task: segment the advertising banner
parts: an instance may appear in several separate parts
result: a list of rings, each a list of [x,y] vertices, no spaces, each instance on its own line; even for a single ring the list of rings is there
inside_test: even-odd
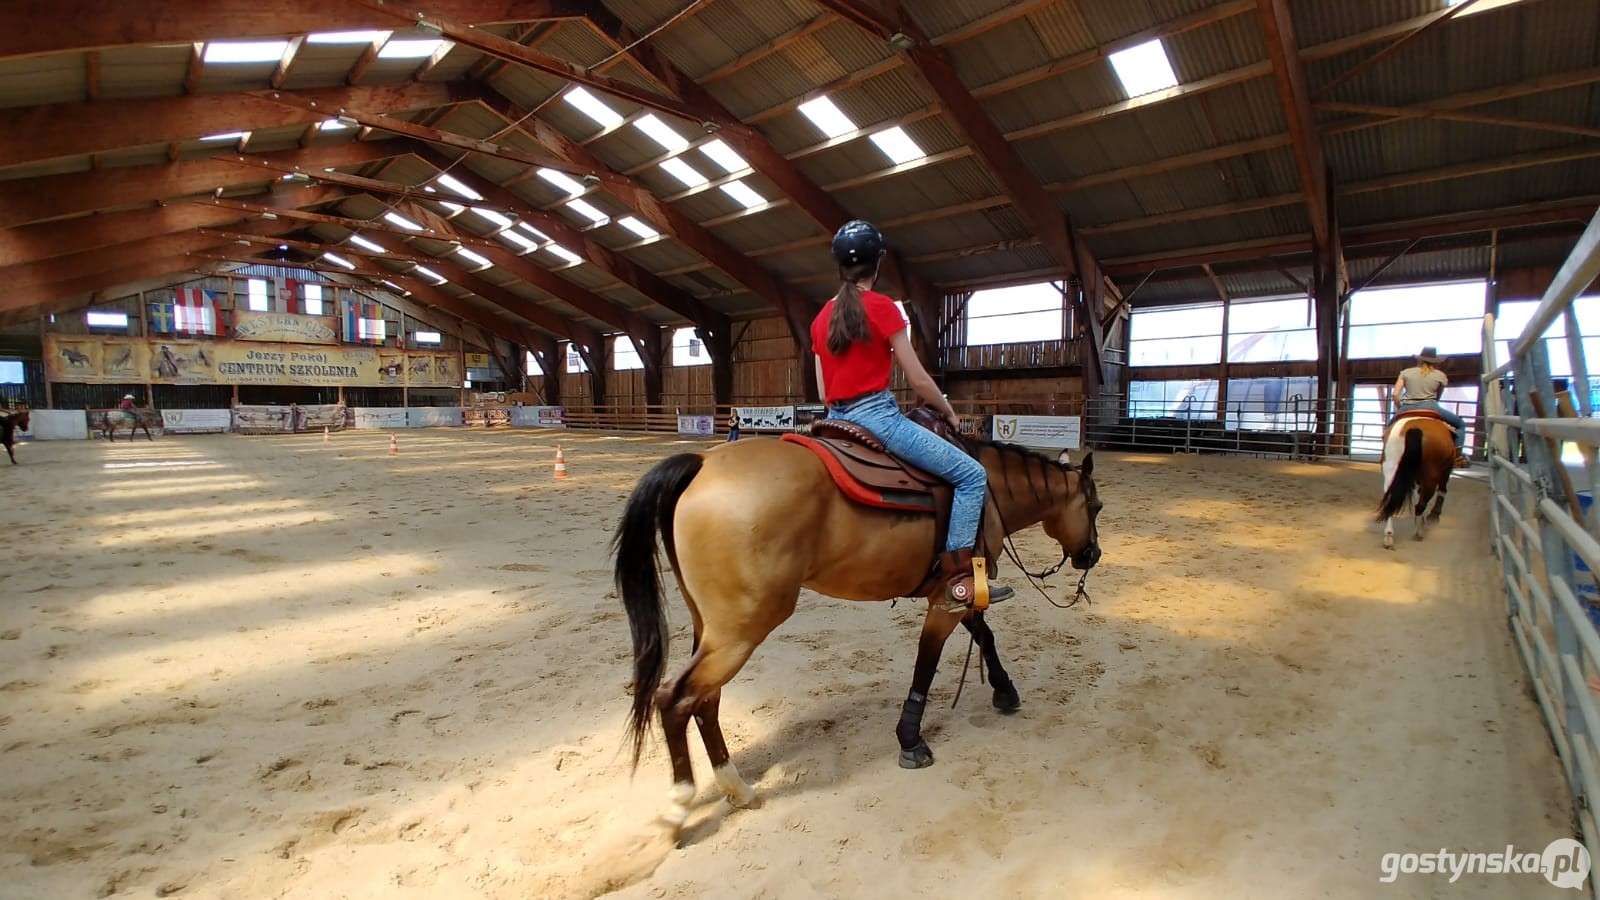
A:
[[[714,417],[709,415],[679,415],[677,432],[682,435],[712,436],[715,432],[714,425]]]
[[[294,431],[294,418],[293,407],[286,405],[240,405],[232,409],[232,427],[235,432],[246,434],[290,433]]]
[[[1072,450],[1081,449],[1081,416],[1038,416],[994,415],[992,427],[992,440],[1017,444],[1034,449]]]
[[[30,428],[28,433],[35,440],[80,440],[89,438],[88,419],[82,410],[55,410],[35,409],[30,412]]]
[[[532,427],[565,428],[564,407],[540,406],[507,407],[510,417],[510,424],[515,427]]]
[[[232,337],[239,340],[305,344],[337,344],[336,318],[274,312],[259,312],[244,310],[238,310],[233,313]]]
[[[347,415],[348,426],[357,429],[402,429],[407,427],[407,410],[403,408],[351,408]]]
[[[737,417],[741,431],[794,431],[796,424],[796,406],[770,406],[768,407],[735,407],[734,412]]]
[[[326,428],[333,432],[343,430],[346,422],[346,407],[342,404],[323,404],[319,405],[295,405],[295,430],[300,432],[320,430]]]
[[[463,413],[463,424],[470,426],[478,426],[491,427],[503,425],[510,426],[512,422],[511,409],[502,407],[481,407],[465,409]]]
[[[445,426],[460,426],[464,424],[463,410],[459,407],[415,407],[407,410],[408,420],[408,426],[414,428]]]
[[[46,376],[51,382],[104,383],[287,385],[322,387],[406,386],[419,387],[460,387],[460,366],[455,354],[448,351],[389,351],[371,347],[349,346],[308,347],[303,345],[252,341],[216,341],[47,335],[44,342]],[[257,314],[282,317],[289,314]]]
[[[795,431],[802,434],[809,434],[812,422],[826,418],[827,414],[825,404],[805,404],[795,406]]]
[[[232,412],[227,409],[161,409],[163,431],[167,434],[220,433],[229,431],[232,424]]]

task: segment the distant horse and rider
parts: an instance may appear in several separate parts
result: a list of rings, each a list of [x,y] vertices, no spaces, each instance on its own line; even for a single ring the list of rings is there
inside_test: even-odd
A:
[[[138,430],[142,430],[148,439],[153,441],[151,426],[158,426],[160,422],[157,412],[153,409],[136,407],[133,394],[126,394],[123,398],[118,409],[103,411],[92,423],[103,438],[114,442],[116,433],[124,428],[129,431],[129,442],[133,441]]]
[[[12,464],[16,466],[17,462],[14,451],[15,434],[18,430],[25,431],[29,430],[31,409],[25,407],[13,410],[0,412],[0,442],[4,447]]]
[[[1438,394],[1447,382],[1443,373],[1433,367],[1441,361],[1434,347],[1424,347],[1417,357],[1418,366],[1404,369],[1395,383],[1393,395],[1399,409],[1385,432],[1380,466],[1384,489],[1374,517],[1384,523],[1384,547],[1394,549],[1393,518],[1406,511],[1415,518],[1414,540],[1422,541],[1429,525],[1439,522],[1453,469],[1468,466],[1463,454],[1466,427],[1460,416],[1439,406]]]
[[[910,689],[896,731],[902,768],[920,768],[934,763],[920,724],[943,644],[958,625],[970,631],[987,665],[994,706],[1005,714],[1020,708],[1020,698],[1000,659],[984,610],[1012,592],[986,579],[1009,535],[1037,524],[1061,547],[1062,560],[1034,578],[1047,578],[1068,562],[1084,575],[1101,560],[1095,520],[1101,509],[1089,454],[1077,467],[1023,448],[960,437],[953,427],[955,413],[910,352],[904,319],[888,299],[871,291],[885,246],[872,226],[852,221],[835,236],[833,250],[844,284],[813,325],[820,383],[832,417],[813,424],[811,436],[785,435],[781,440],[744,440],[667,458],[650,469],[633,488],[614,536],[615,580],[629,619],[634,655],[630,729],[636,766],[653,719],[659,715],[674,780],[663,822],[674,841],[687,818],[695,787],[688,746],[687,725],[696,721],[720,790],[735,806],[751,806],[756,796],[734,766],[719,721],[720,692],[771,633],[794,613],[802,587],[839,599],[864,602],[924,596],[928,601]],[[693,650],[676,675],[666,678],[669,635],[657,556],[658,536],[689,610],[693,628]],[[914,389],[931,407],[903,417],[887,391],[892,360],[898,360]],[[831,327],[837,315],[844,339]]]

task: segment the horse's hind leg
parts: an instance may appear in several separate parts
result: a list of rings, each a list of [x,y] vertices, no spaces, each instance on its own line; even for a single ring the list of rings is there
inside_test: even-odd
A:
[[[757,798],[753,789],[745,782],[732,761],[720,725],[719,716],[721,688],[717,688],[707,696],[695,710],[694,716],[711,763],[716,784],[732,805],[741,808],[747,808],[756,804]]]
[[[1431,488],[1419,490],[1418,500],[1414,509],[1414,517],[1416,521],[1414,540],[1420,541],[1424,539],[1429,518],[1425,515],[1429,501],[1433,499],[1434,492]]]
[[[1436,498],[1430,511],[1427,517],[1430,523],[1437,523],[1440,519],[1445,500],[1447,489],[1446,485],[1441,485],[1438,491]]]
[[[981,612],[975,612],[963,619],[963,625],[975,639],[981,650],[993,691],[992,703],[996,709],[1003,713],[1012,713],[1020,708],[1020,699],[1013,683],[1003,668],[998,654],[994,635]]]
[[[930,602],[920,639],[911,689],[903,706],[901,718],[895,732],[900,745],[899,764],[902,768],[916,769],[933,765],[934,757],[921,732],[921,725],[927,697],[945,642],[961,619],[961,615],[944,612],[938,604]]]
[[[1383,546],[1387,549],[1394,550],[1394,535],[1393,518],[1389,517],[1384,520],[1384,527]]]

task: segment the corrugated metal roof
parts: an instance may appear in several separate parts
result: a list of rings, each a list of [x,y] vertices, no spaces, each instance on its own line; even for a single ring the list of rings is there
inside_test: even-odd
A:
[[[766,0],[758,3],[736,2],[713,3],[662,33],[652,43],[681,70],[696,78],[767,42],[818,14],[819,8],[806,0]],[[624,0],[607,6],[638,32],[642,33],[665,21],[684,7],[678,0]]]

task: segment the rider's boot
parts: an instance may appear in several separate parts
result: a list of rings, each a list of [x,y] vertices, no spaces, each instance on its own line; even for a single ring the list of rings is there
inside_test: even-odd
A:
[[[941,606],[944,612],[959,613],[971,609],[976,596],[976,583],[973,567],[973,551],[969,548],[942,553],[940,557],[941,570],[947,580],[946,596]],[[1010,587],[987,581],[989,603],[1003,602],[1013,596],[1015,592]]]

